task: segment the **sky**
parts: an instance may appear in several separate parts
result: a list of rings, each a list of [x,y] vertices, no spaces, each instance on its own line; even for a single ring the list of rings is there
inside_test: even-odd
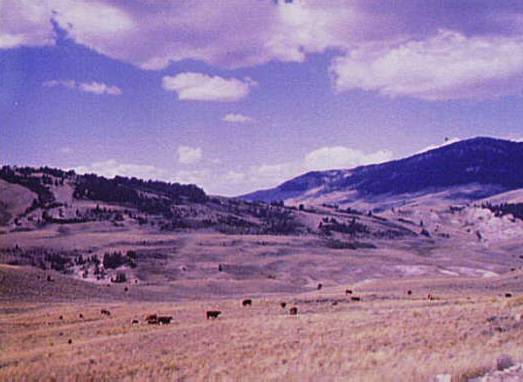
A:
[[[307,171],[352,167],[404,157],[445,143],[476,136],[493,136],[519,141],[523,136],[523,1],[441,0],[380,1],[296,0],[153,1],[149,0],[0,0],[0,160],[2,164],[58,167],[108,176],[120,175],[197,184],[209,193],[233,196],[273,186]]]

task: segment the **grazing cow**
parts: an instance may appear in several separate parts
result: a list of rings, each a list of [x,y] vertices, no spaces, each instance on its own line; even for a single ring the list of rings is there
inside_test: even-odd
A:
[[[222,312],[221,311],[211,310],[212,311],[207,311],[206,314],[207,319],[213,318],[214,319],[218,318],[219,314],[220,316]]]
[[[124,292],[128,292],[129,288],[128,290],[128,287],[124,287]]]
[[[145,321],[149,324],[158,324],[158,315],[156,314],[150,314],[145,317]]]
[[[434,299],[433,295],[429,293],[427,296],[427,298],[430,302],[431,301]]]
[[[79,317],[80,319],[84,319],[83,313],[82,315],[80,312]]]
[[[505,293],[505,297],[507,298],[511,298],[512,297],[512,293]]]
[[[63,320],[63,316],[61,314],[59,317],[59,320]]]
[[[72,344],[72,339],[68,339],[68,344]]]
[[[132,321],[132,325],[140,324],[139,323],[139,321],[137,319],[133,319]]]
[[[317,288],[319,290],[323,289],[322,288],[322,284],[320,283],[318,283]]]
[[[110,316],[111,315],[110,311],[109,311],[105,309],[101,309],[101,314],[104,315]]]
[[[55,281],[54,278],[52,278],[49,274],[47,277],[47,281],[50,282],[54,282]]]
[[[246,299],[242,301],[242,306],[251,306],[252,304],[252,300],[250,299]]]
[[[346,289],[345,292],[346,295],[354,293],[351,291],[353,290],[348,289]]]
[[[290,307],[289,314],[292,315],[297,315],[298,312],[298,308],[296,307],[292,307],[291,309]]]
[[[412,295],[412,291],[410,290],[408,290],[407,293],[408,295]]]
[[[352,298],[351,296],[351,301],[361,301],[361,298],[359,297],[353,296]]]
[[[285,308],[286,306],[286,302],[281,302],[280,304],[281,308]]]
[[[158,316],[158,324],[166,325],[171,323],[173,317],[171,316]]]

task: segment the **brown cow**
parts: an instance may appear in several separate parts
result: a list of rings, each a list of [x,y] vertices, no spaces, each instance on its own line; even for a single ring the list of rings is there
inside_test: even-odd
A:
[[[207,311],[206,314],[207,319],[213,318],[214,319],[218,318],[219,314],[220,316],[222,312],[220,311],[214,310],[210,310],[212,311]]]
[[[408,290],[407,293],[408,295],[412,295],[412,291],[410,290]]]
[[[507,298],[511,298],[512,297],[512,293],[505,293],[505,297]]]
[[[242,306],[251,306],[252,304],[252,300],[250,299],[246,299],[242,301]]]
[[[133,319],[132,321],[132,325],[140,324],[139,323],[139,321],[137,319]]]
[[[348,289],[346,289],[345,292],[346,295],[354,293],[351,291],[353,290]]]
[[[281,308],[285,308],[286,306],[286,302],[281,302],[280,304]]]
[[[292,307],[291,309],[290,307],[289,314],[292,315],[297,315],[298,312],[298,308],[296,307]]]
[[[80,312],[79,317],[80,319],[84,319],[83,313],[82,315]]]
[[[158,324],[158,315],[156,314],[150,314],[145,317],[145,321],[149,324]]]
[[[105,309],[101,309],[101,314],[109,316],[111,315],[110,311]]]

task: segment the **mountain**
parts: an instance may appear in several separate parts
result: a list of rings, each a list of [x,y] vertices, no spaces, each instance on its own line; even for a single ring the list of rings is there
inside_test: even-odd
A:
[[[523,143],[485,137],[478,137],[451,144],[406,158],[381,164],[364,166],[345,170],[315,171],[307,173],[285,182],[275,188],[254,192],[240,197],[245,200],[270,202],[280,200],[293,203],[302,203],[317,204],[325,202],[343,204],[390,200],[402,200],[429,194],[447,192],[446,197],[453,199],[474,200],[523,187]]]

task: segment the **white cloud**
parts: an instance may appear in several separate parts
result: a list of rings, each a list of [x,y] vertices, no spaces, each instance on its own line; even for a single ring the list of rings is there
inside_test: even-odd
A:
[[[229,102],[237,101],[247,96],[252,88],[257,83],[246,77],[243,81],[233,78],[226,79],[218,76],[210,76],[201,73],[187,72],[178,74],[175,76],[164,76],[162,80],[162,86],[165,90],[172,91],[176,91],[180,100],[214,101]]]
[[[338,56],[331,65],[338,91],[362,89],[390,96],[410,96],[427,100],[472,99],[521,94],[523,87],[522,41],[523,37],[523,12],[511,2],[478,1],[460,3],[460,12],[443,2],[376,2],[361,0],[345,0],[259,1],[231,0],[218,2],[210,8],[206,1],[181,1],[145,6],[139,2],[117,2],[110,0],[1,0],[0,5],[0,48],[51,45],[57,40],[50,20],[55,21],[75,41],[109,57],[131,63],[142,68],[156,70],[166,68],[170,63],[185,60],[196,60],[221,67],[232,68],[255,66],[273,61],[302,62],[311,54],[330,50]],[[215,99],[215,91],[189,88],[180,99]],[[221,91],[217,97],[222,100],[237,100],[237,95],[223,96]]]
[[[193,164],[201,160],[202,156],[202,149],[198,147],[199,148],[195,148],[188,146],[180,146],[177,151],[178,155],[178,161],[183,164]]]
[[[241,182],[246,179],[246,174],[242,172],[231,170],[224,175],[223,179],[228,182],[234,183],[238,183]]]
[[[344,168],[350,168],[362,165],[380,163],[388,161],[393,158],[392,152],[385,150],[381,150],[370,154],[366,154],[361,151],[347,147],[341,146],[335,146],[331,147],[322,147],[311,152],[306,155],[304,161],[304,168],[308,170],[322,170]]]
[[[345,56],[334,59],[331,69],[335,77],[335,86],[338,91],[357,89],[375,91],[388,96],[410,96],[427,100],[438,100],[484,98],[492,98],[507,95],[521,94],[523,87],[523,37],[468,37],[456,32],[441,29],[434,37],[420,41],[409,41],[392,48],[377,49],[373,47],[355,49]]]
[[[230,113],[224,116],[222,120],[226,122],[233,123],[246,123],[251,122],[254,120],[252,118],[242,114],[238,114]]]
[[[272,164],[265,164],[252,166],[245,172],[244,176],[234,179],[236,195],[258,189],[273,187],[281,183],[306,172],[314,170],[347,169],[353,168],[358,166],[385,162],[393,159],[393,153],[387,150],[381,150],[371,153],[365,153],[359,150],[343,146],[335,146],[333,147],[323,147],[312,151],[305,155],[301,160]]]
[[[115,86],[111,86],[104,83],[97,82],[93,82],[87,83],[80,83],[78,86],[79,90],[84,92],[88,92],[96,94],[120,95],[122,94],[121,89]]]
[[[135,177],[143,179],[165,179],[166,175],[165,171],[156,167],[151,165],[129,164],[121,163],[114,159],[108,159],[110,160],[96,162],[83,166],[78,166],[72,169],[79,174],[92,173],[111,178],[117,175],[131,177]]]
[[[94,81],[90,82],[77,82],[73,80],[50,80],[44,82],[42,86],[49,87],[64,87],[70,89],[77,90],[81,92],[85,92],[100,95],[106,94],[107,95],[121,95],[122,93],[121,89],[116,86]]]

